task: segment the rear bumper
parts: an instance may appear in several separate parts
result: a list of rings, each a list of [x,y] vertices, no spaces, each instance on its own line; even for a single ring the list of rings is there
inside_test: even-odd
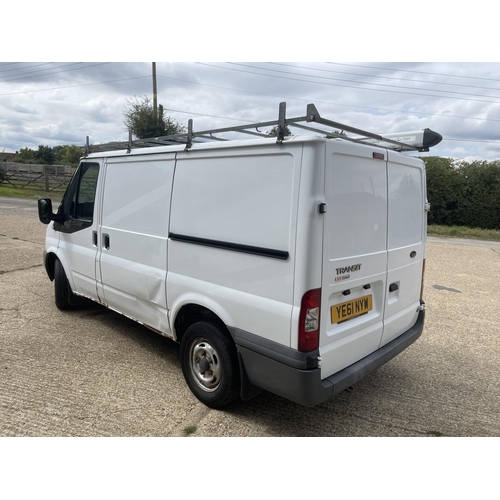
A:
[[[307,369],[311,364],[311,353],[302,355],[292,351],[293,355],[288,363],[283,352],[278,355],[270,351],[268,347],[262,348],[241,340],[241,336],[232,332],[235,340],[242,370],[242,396],[245,400],[245,394],[252,394],[244,384],[249,384],[263,389],[305,406],[314,406],[327,400],[359,381],[389,361],[417,340],[422,333],[424,328],[425,308],[419,314],[415,325],[398,337],[371,354],[328,378],[321,380],[320,368]],[[300,369],[300,364],[306,369]]]

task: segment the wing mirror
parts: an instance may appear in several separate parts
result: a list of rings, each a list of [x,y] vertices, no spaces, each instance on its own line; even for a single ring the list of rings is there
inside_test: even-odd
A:
[[[40,221],[44,224],[48,224],[52,221],[60,222],[63,216],[53,213],[53,212],[51,199],[47,198],[38,199],[38,212]]]

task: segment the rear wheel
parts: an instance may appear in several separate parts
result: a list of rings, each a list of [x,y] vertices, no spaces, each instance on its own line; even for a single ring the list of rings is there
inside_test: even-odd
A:
[[[238,364],[235,347],[231,339],[216,325],[206,322],[198,322],[189,327],[182,338],[180,351],[182,368],[185,379],[193,394],[203,403],[212,408],[220,408],[239,398],[240,381]]]
[[[73,295],[63,267],[60,261],[56,259],[54,266],[54,274],[55,296],[55,302],[58,309],[62,310],[66,310],[71,308],[70,298]]]

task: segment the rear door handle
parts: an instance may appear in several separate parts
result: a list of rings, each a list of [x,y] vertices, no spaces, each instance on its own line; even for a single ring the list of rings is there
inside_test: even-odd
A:
[[[399,288],[398,284],[397,283],[393,283],[391,284],[390,284],[389,288],[389,292],[393,292],[398,290]]]

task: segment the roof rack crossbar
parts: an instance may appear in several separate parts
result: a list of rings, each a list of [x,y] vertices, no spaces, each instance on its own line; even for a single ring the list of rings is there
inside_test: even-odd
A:
[[[216,141],[228,141],[229,139],[222,138],[211,135],[213,134],[205,135],[206,134],[202,135],[200,133],[196,133],[196,138],[201,138]]]
[[[418,149],[391,139],[385,138],[381,135],[377,134],[353,127],[337,122],[326,119],[321,117],[314,104],[309,104],[307,107],[307,122],[315,122],[323,124],[362,136],[365,138],[369,138],[396,145],[400,147],[404,146],[416,151]]]
[[[279,106],[278,119],[263,122],[198,131],[194,132],[192,119],[188,120],[187,132],[173,135],[142,139],[132,140],[132,135],[130,131],[128,141],[115,141],[102,144],[90,145],[87,135],[85,147],[85,155],[92,152],[125,149],[129,153],[135,148],[141,148],[167,145],[184,144],[186,151],[190,149],[194,143],[202,143],[207,141],[227,141],[231,139],[215,136],[217,135],[231,132],[242,133],[266,138],[270,135],[258,129],[265,127],[275,127],[277,134],[277,143],[281,144],[285,138],[287,126],[295,127],[321,134],[327,137],[333,137],[358,143],[373,145],[380,142],[384,147],[400,151],[423,151],[428,150],[424,144],[408,141],[402,142],[402,139],[394,134],[388,134],[392,137],[396,136],[400,141],[324,118],[319,113],[315,105],[311,103],[307,105],[307,111],[305,116],[286,118],[286,103],[282,102]],[[340,131],[323,130],[303,123],[313,123],[333,128]],[[348,132],[358,137],[346,136],[344,132]],[[441,136],[431,131],[440,140]],[[430,145],[438,144],[435,142]]]
[[[334,132],[324,130],[317,128],[304,125],[296,123],[291,123],[290,126],[293,127],[299,128],[301,129],[315,132],[319,134],[330,135],[338,135],[342,137],[346,137]]]
[[[347,136],[341,132],[333,131],[329,131],[321,129],[315,127],[311,127],[299,124],[289,124],[293,127],[315,132],[329,138],[337,138],[348,141],[368,145],[374,145],[374,142],[368,142],[367,138],[355,138]],[[417,149],[405,144],[399,143],[400,148],[393,148],[396,150],[412,150],[412,151]]]
[[[268,137],[266,134],[252,131],[248,130],[240,130],[239,132],[243,133],[260,137]]]

